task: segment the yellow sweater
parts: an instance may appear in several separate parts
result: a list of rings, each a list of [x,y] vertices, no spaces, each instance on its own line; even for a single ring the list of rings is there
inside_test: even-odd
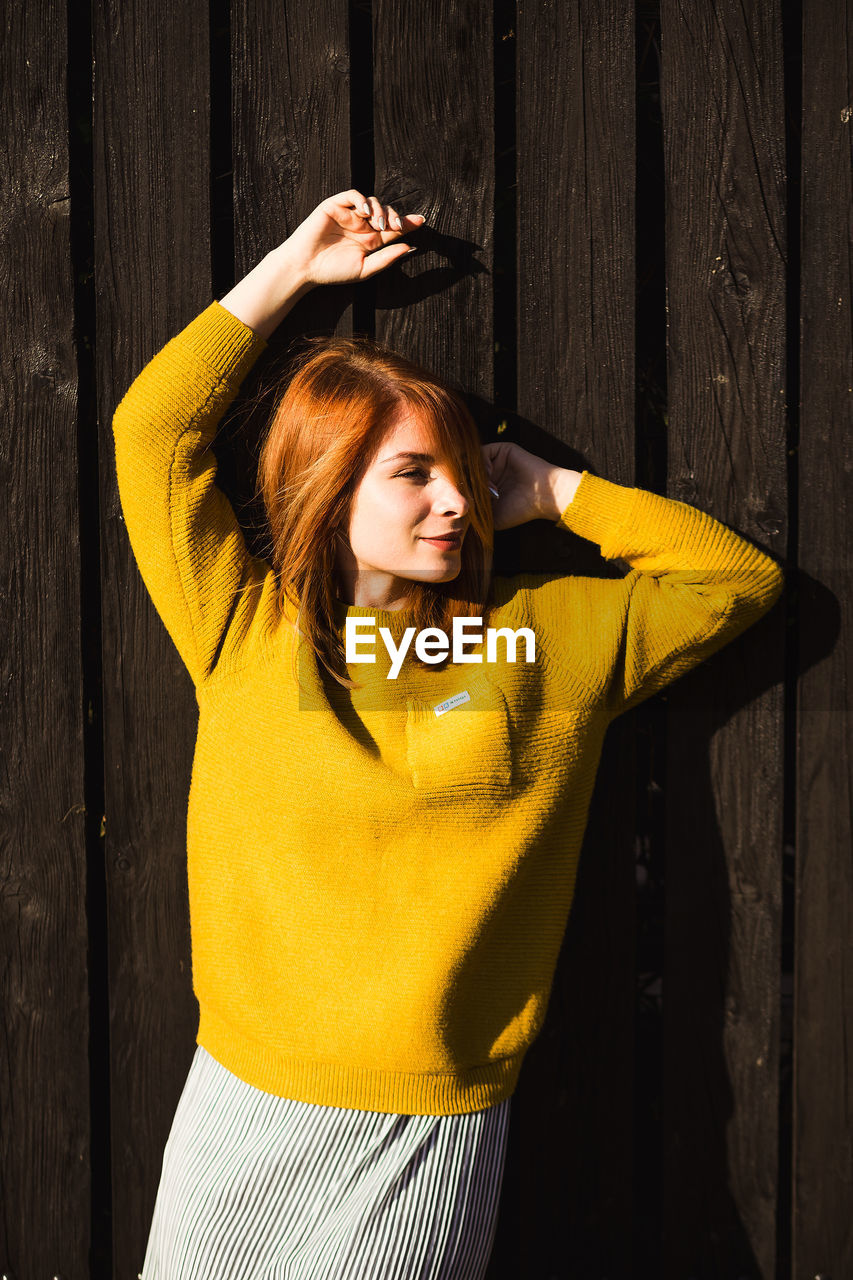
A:
[[[340,604],[338,617],[376,618],[375,664],[350,664],[349,673],[364,686],[351,694],[322,680],[303,642],[294,676],[291,620],[276,613],[274,573],[265,560],[249,555],[232,507],[215,483],[216,459],[209,445],[241,382],[268,343],[214,301],[143,368],[116,410],[113,423],[118,488],[130,540],[144,583],[195,684],[199,719],[187,818],[193,988],[201,1010],[197,1041],[239,1078],[273,1094],[325,1105],[411,1114],[454,1114],[494,1105],[513,1093],[526,1052],[542,1025],[573,894],[578,856],[605,731],[612,719],[687,671],[754,623],[776,601],[784,581],[776,561],[696,507],[585,472],[560,523],[632,567],[621,579],[534,574],[494,579],[499,612],[490,624],[534,630],[536,661],[465,663],[427,670],[408,659],[394,680],[378,626],[400,637],[408,615]],[[435,706],[463,691],[468,696],[438,715]]]

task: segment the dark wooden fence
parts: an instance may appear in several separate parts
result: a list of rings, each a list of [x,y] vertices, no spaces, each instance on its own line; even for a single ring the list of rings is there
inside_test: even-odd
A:
[[[0,71],[7,160],[2,191],[4,542],[2,917],[3,1011],[0,1272],[17,1280],[135,1279],[141,1267],[166,1136],[193,1052],[197,1010],[190,983],[184,825],[197,711],[191,684],[142,586],[121,520],[112,459],[111,414],[132,378],[171,336],[293,229],[323,197],[353,185],[427,216],[419,254],[367,285],[314,291],[289,315],[217,441],[222,483],[256,535],[250,496],[257,422],[245,407],[273,386],[277,357],[296,332],[366,330],[463,383],[490,439],[504,419],[513,438],[550,457],[702,506],[783,560],[788,580],[781,603],[738,641],[612,726],[604,750],[573,906],[547,1019],[516,1091],[492,1277],[581,1280],[849,1279],[853,1272],[853,860],[851,856],[851,269],[853,21],[843,0],[615,4],[615,0],[308,0],[126,4],[35,0],[6,8]],[[590,544],[532,527],[498,538],[503,569],[574,563]]]

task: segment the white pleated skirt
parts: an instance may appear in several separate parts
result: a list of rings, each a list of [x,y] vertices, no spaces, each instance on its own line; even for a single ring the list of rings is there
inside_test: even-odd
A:
[[[392,1280],[482,1280],[494,1242],[508,1131],[510,1100],[467,1114],[443,1116],[393,1114],[311,1104],[272,1095],[243,1082],[198,1044],[164,1150],[161,1176],[140,1280]]]

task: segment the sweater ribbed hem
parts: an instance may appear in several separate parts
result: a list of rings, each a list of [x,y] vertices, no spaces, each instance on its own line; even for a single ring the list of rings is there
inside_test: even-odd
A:
[[[173,341],[187,351],[202,359],[221,376],[239,384],[259,357],[268,347],[267,341],[216,301],[212,301]]]
[[[557,525],[599,545],[605,558],[612,558],[613,552],[611,548],[618,540],[618,533],[629,519],[632,507],[637,501],[638,491],[633,487],[621,485],[584,470],[572,500],[560,515]]]
[[[268,1093],[318,1105],[409,1115],[427,1114],[432,1115],[465,1114],[495,1105],[513,1094],[526,1050],[502,1059],[455,1073],[413,1073],[293,1059],[247,1040],[202,1004],[196,1041],[224,1067],[245,1082]]]

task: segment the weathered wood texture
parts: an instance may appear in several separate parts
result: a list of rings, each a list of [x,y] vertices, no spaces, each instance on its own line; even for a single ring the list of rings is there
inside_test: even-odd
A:
[[[797,877],[796,881],[793,1163],[793,1276],[853,1275],[853,994],[853,831],[851,827],[851,744],[853,740],[853,681],[851,677],[853,531],[853,326],[851,248],[853,241],[853,75],[853,21],[845,0],[807,0],[803,7],[800,428],[798,463],[799,567],[797,730]]]
[[[850,1113],[851,943],[849,664],[851,345],[850,251],[853,28],[841,0],[804,0],[801,249],[789,232],[800,154],[786,135],[784,59],[798,58],[796,21],[770,0],[706,5],[480,0],[221,0],[92,7],[92,99],[78,77],[66,102],[67,11],[44,1],[11,10],[0,60],[9,174],[0,197],[6,352],[2,375],[7,526],[1,565],[5,604],[2,932],[5,1065],[0,1093],[0,1274],[131,1280],[141,1271],[165,1142],[193,1052],[198,1012],[191,985],[186,869],[186,812],[197,711],[191,683],[142,585],[122,523],[112,456],[112,413],[133,378],[163,344],[293,230],[322,197],[353,186],[429,220],[410,240],[424,251],[365,285],[314,290],[287,316],[221,427],[219,476],[257,552],[264,546],[253,476],[260,433],[290,346],[303,333],[366,331],[457,382],[488,439],[510,438],[554,461],[660,491],[709,511],[787,563],[787,595],[767,618],[702,666],[609,728],[548,1013],[513,1100],[508,1157],[489,1280],[840,1277],[853,1274],[853,1117]],[[639,1024],[638,963],[641,805],[652,797],[662,823],[650,835],[666,888],[662,921],[663,1061],[659,1065]],[[498,568],[620,574],[585,540],[531,525],[497,538]],[[794,1115],[779,1105],[784,997],[782,864],[785,787],[795,788]],[[637,19],[660,49],[662,105],[660,192],[637,182]],[[79,493],[101,509],[101,651],[89,654],[77,465],[98,430],[99,484],[83,471]],[[95,214],[90,262],[69,235],[69,108],[94,115],[87,174]],[[84,824],[84,782],[101,760],[87,757],[84,680],[102,670],[105,832]],[[666,213],[657,272],[667,288],[653,316],[637,277],[637,232],[657,199]],[[669,413],[638,408],[639,326],[660,327]],[[94,350],[98,427],[78,407],[76,339]],[[108,945],[109,1011],[92,1002],[86,943]],[[112,1193],[99,1200],[90,1134],[109,1134]],[[83,332],[79,281],[94,270],[95,322]],[[109,1097],[92,1087],[106,1053],[112,1066]],[[660,1077],[661,1117],[637,1084]],[[801,388],[801,443],[796,441],[790,385]],[[793,1121],[793,1174],[782,1154]]]
[[[234,280],[241,278],[272,248],[287,238],[323,197],[354,185],[350,169],[350,61],[348,14],[345,0],[297,0],[284,7],[269,0],[239,0],[231,10],[232,150],[234,206],[233,257],[220,265]],[[223,485],[244,520],[252,549],[263,555],[263,508],[253,485],[259,440],[294,342],[303,334],[325,332],[352,333],[352,304],[357,291],[344,285],[313,290],[296,305],[269,340],[270,349],[249,375],[234,406],[222,426],[226,447],[220,455]]]
[[[374,129],[375,193],[402,211],[424,213],[427,223],[418,241],[424,251],[402,269],[376,279],[376,336],[424,364],[462,383],[467,391],[490,400],[493,376],[492,212],[494,197],[493,150],[492,19],[490,9],[477,0],[438,0],[428,5],[411,6],[402,0],[373,0]]]
[[[165,1142],[192,1055],[198,1006],[192,993],[186,873],[186,813],[197,712],[192,683],[147,594],[125,534],[115,479],[111,421],[116,405],[147,360],[211,300],[208,6],[195,0],[180,4],[93,6],[94,104],[94,261],[97,302],[96,374],[101,454],[106,881],[109,933],[113,1275],[133,1280],[141,1269]]]
[[[522,0],[518,7],[516,88],[517,207],[517,415],[511,434],[522,446],[565,466],[589,469],[623,484],[634,484],[634,20],[630,7],[591,0],[548,7]],[[504,1213],[512,1216],[512,1239],[504,1229],[491,1275],[627,1276],[630,1272],[632,1199],[632,1109],[635,984],[633,816],[636,768],[630,725],[617,722],[608,733],[576,875],[576,890],[543,1031],[528,1057],[514,1102]],[[532,524],[518,538],[521,565],[533,571],[583,571],[600,576],[617,575],[587,540]]]
[[[748,633],[667,691],[666,956],[664,982],[664,1259],[664,1277],[775,1276],[779,1048],[783,746],[782,696],[784,609],[779,606]],[[709,511],[779,557],[786,546],[785,293],[785,163],[781,29],[776,5],[767,2],[745,7],[735,0],[688,9],[673,0],[661,4],[662,98],[666,179],[666,269],[668,312],[668,495]]]
[[[85,823],[77,456],[78,396],[70,241],[70,183],[65,90],[65,13],[61,0],[45,0],[7,11],[0,51],[0,99],[5,122],[5,176],[0,193],[0,285],[3,291],[3,358],[0,374],[3,431],[0,446],[5,515],[0,550],[0,588],[4,632],[0,655],[2,698],[2,862],[0,866],[0,964],[2,968],[3,1047],[0,1102],[0,1267],[22,1275],[84,1274],[89,1243],[90,1149]],[[44,28],[54,29],[54,39],[42,41]]]

